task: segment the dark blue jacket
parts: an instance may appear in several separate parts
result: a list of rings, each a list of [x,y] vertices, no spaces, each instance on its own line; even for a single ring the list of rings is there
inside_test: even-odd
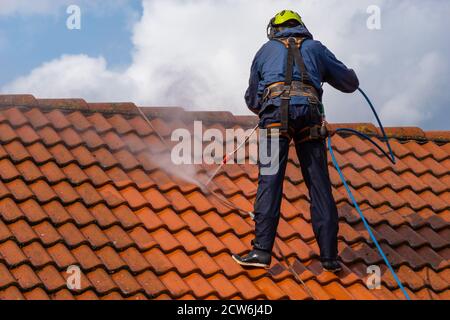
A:
[[[276,82],[283,82],[285,79],[285,74],[287,55],[287,50],[283,44],[275,40],[270,40],[258,51],[252,64],[249,85],[245,95],[246,102],[249,109],[260,116],[262,122],[266,124],[280,121],[279,118],[279,108],[281,100],[279,97],[262,102],[262,98],[265,88],[269,85]],[[343,92],[350,93],[355,91],[359,86],[359,81],[354,71],[348,68],[333,55],[321,42],[313,40],[313,37],[306,27],[298,26],[299,27],[285,29],[275,34],[276,38],[295,37],[302,37],[306,38],[302,46],[301,51],[310,78],[321,97],[322,93],[321,84],[325,81],[335,88]],[[294,119],[300,116],[300,107],[308,104],[307,98],[303,97],[291,97],[290,118]],[[301,80],[300,72],[296,66],[294,69],[294,80]]]

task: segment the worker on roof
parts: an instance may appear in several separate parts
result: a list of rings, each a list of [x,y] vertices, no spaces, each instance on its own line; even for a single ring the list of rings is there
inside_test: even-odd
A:
[[[328,169],[325,142],[327,135],[322,103],[322,83],[326,82],[335,88],[346,93],[354,92],[359,86],[359,81],[354,71],[343,64],[321,42],[314,40],[298,13],[284,9],[270,21],[268,28],[268,40],[257,53],[252,65],[249,85],[245,98],[248,108],[260,117],[260,129],[267,129],[271,138],[277,137],[279,144],[279,167],[276,173],[271,175],[263,174],[261,170],[264,165],[259,163],[259,183],[255,205],[255,238],[252,243],[254,249],[244,256],[233,255],[234,260],[243,266],[270,267],[273,248],[280,216],[284,177],[286,168],[290,141],[294,141],[304,180],[309,190],[311,217],[313,230],[319,246],[322,264],[325,269],[334,272],[342,270],[338,259],[337,237],[338,233],[338,211],[332,194],[332,190]]]

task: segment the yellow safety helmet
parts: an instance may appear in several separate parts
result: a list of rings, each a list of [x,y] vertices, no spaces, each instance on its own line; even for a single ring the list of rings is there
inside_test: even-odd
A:
[[[304,25],[304,24],[300,15],[296,12],[289,10],[283,10],[275,15],[270,21],[268,26],[267,27],[267,35],[269,39],[270,39],[274,38],[275,30],[277,27],[289,21],[297,21],[300,25]]]
[[[289,10],[284,10],[274,15],[276,16],[272,19],[271,24],[273,26],[277,26],[291,20],[295,20],[301,24],[303,24],[303,22],[301,16],[296,12]]]

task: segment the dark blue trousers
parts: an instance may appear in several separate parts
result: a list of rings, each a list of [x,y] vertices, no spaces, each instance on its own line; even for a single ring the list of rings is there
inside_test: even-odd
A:
[[[332,193],[328,169],[326,147],[325,142],[319,140],[297,143],[294,139],[297,156],[299,160],[302,174],[308,189],[311,202],[310,208],[313,230],[320,248],[321,259],[337,259],[338,211]],[[279,167],[277,173],[269,175],[260,173],[264,165],[259,163],[259,182],[255,206],[255,221],[256,227],[253,245],[255,249],[272,252],[280,216],[280,209],[283,192],[283,184],[288,157],[290,138],[279,136]],[[297,132],[306,126],[320,122],[320,120],[309,112],[303,112],[304,116],[294,119],[290,119],[289,125],[292,132]]]

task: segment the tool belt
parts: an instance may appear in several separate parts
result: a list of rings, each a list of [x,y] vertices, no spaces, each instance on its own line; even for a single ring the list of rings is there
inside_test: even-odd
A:
[[[310,103],[314,104],[318,104],[320,102],[318,96],[317,90],[311,85],[305,84],[299,81],[293,81],[290,86],[285,86],[284,82],[277,82],[270,85],[266,88],[264,93],[263,100],[264,101],[275,98],[280,97],[285,93],[289,94],[289,97],[293,97],[297,96],[299,97],[303,96],[308,98]]]
[[[317,140],[324,140],[333,134],[328,128],[325,124],[321,125],[315,125],[307,127],[297,132],[291,129],[286,132],[281,131],[281,123],[272,123],[274,124],[267,125],[266,128],[268,131],[268,137],[273,137],[277,135],[283,136],[289,139],[293,139],[296,144]]]

